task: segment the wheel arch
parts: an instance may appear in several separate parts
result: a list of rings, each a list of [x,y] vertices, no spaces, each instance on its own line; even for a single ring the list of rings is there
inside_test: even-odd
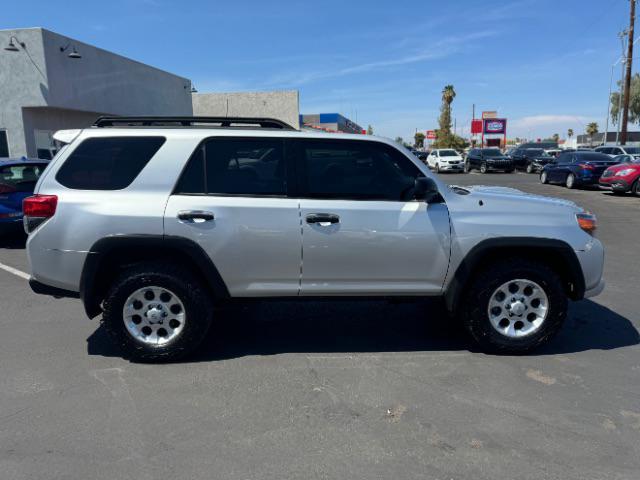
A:
[[[210,291],[213,298],[222,299],[230,298],[227,287],[213,262],[200,245],[193,241],[184,237],[153,235],[117,235],[103,238],[97,241],[91,248],[83,267],[80,283],[80,296],[87,314],[91,319],[102,312],[101,304],[112,280],[123,269],[138,262],[153,260],[162,260],[178,263],[191,269],[203,282]]]
[[[524,257],[545,263],[555,271],[561,278],[567,296],[573,300],[579,300],[584,297],[585,289],[585,283],[583,271],[576,254],[569,244],[561,240],[535,237],[503,237],[482,241],[472,248],[458,266],[446,288],[444,296],[447,309],[450,313],[455,313],[464,290],[485,265],[509,257]]]

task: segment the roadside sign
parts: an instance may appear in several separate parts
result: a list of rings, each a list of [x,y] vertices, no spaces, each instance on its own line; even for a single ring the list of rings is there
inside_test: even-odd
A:
[[[495,118],[491,119],[484,119],[484,128],[483,130],[484,134],[506,134],[506,119],[500,119]]]
[[[427,130],[426,133],[426,138],[429,140],[435,140],[436,138],[436,134],[435,130]]]
[[[482,112],[482,119],[490,119],[497,118],[497,111],[486,111]]]
[[[473,119],[471,125],[471,134],[478,134],[482,133],[483,127],[483,120],[479,119]]]

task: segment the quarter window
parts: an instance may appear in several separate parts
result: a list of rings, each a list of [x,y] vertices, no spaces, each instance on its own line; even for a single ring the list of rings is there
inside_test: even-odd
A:
[[[280,196],[286,194],[287,182],[286,164],[283,153],[283,141],[279,139],[215,138],[206,141],[194,152],[175,189],[176,194],[244,195],[267,195]]]
[[[56,178],[59,183],[68,188],[87,190],[120,190],[129,186],[159,149],[165,141],[165,137],[97,137],[84,140],[70,155],[58,172]]]
[[[412,198],[412,191],[416,177],[423,176],[422,172],[407,158],[395,149],[382,143],[361,141],[306,140],[295,142],[294,156],[301,170],[302,195],[309,198],[402,201]]]

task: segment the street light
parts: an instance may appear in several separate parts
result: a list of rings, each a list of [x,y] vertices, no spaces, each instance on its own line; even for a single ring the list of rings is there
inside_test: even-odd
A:
[[[77,59],[79,59],[83,57],[77,52],[76,47],[77,46],[70,44],[72,43],[68,43],[65,47],[60,47],[60,52],[64,52],[69,49],[70,45],[72,47],[72,51],[68,54],[68,58]]]

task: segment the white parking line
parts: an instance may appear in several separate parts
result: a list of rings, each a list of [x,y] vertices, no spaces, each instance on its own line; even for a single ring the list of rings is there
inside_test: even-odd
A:
[[[0,269],[4,270],[10,273],[26,280],[30,280],[30,275],[26,273],[7,265],[0,263]]]

